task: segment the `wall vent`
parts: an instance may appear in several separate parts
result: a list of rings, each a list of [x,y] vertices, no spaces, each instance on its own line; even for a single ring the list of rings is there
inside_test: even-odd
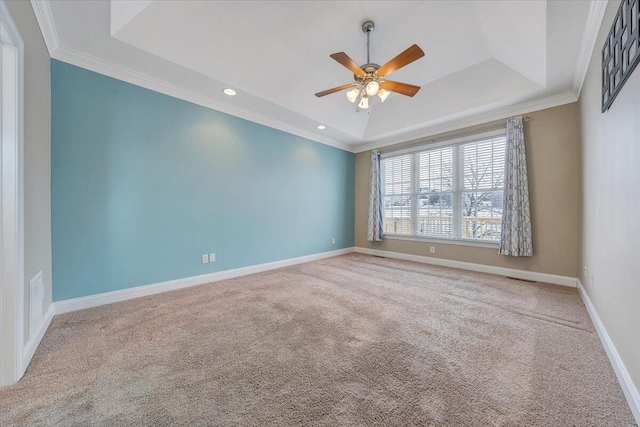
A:
[[[29,329],[29,338],[31,338],[37,334],[43,319],[44,283],[43,285],[42,270],[30,280],[30,306]]]

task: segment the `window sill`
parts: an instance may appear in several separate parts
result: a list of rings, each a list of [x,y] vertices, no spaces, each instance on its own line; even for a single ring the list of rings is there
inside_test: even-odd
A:
[[[483,241],[474,241],[462,239],[442,239],[434,238],[392,234],[384,234],[383,239],[415,241],[429,243],[456,245],[476,247],[496,249],[496,251],[499,247],[499,242]]]

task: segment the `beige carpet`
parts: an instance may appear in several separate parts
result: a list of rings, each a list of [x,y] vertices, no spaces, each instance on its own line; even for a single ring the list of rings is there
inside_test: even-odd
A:
[[[236,425],[240,426],[337,425],[386,426],[400,425],[513,426],[635,426],[629,408],[576,289],[547,285],[535,285],[499,277],[353,254],[55,317],[24,378],[18,384],[0,391],[0,425]]]

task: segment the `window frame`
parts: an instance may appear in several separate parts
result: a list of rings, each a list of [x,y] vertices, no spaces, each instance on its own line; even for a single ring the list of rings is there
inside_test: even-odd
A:
[[[412,168],[411,172],[413,176],[410,193],[411,203],[411,216],[410,220],[411,234],[389,233],[384,233],[385,238],[401,240],[482,247],[495,249],[500,245],[499,241],[483,239],[474,239],[455,237],[461,235],[462,218],[460,214],[453,216],[453,223],[454,237],[447,237],[425,236],[417,233],[417,222],[419,208],[418,204],[420,193],[419,169],[417,153],[445,147],[456,147],[453,151],[453,186],[452,190],[453,196],[453,212],[462,212],[462,200],[464,192],[473,192],[464,189],[463,166],[460,155],[460,151],[457,147],[470,143],[479,142],[499,137],[506,137],[506,128],[502,128],[445,140],[419,143],[408,148],[382,153],[380,157],[381,161],[404,155],[410,154]],[[487,191],[500,191],[500,188]],[[381,185],[385,185],[384,178]],[[387,219],[385,214],[383,220]]]

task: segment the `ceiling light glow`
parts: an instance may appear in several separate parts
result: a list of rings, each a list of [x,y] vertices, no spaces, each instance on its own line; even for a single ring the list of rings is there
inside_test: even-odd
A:
[[[368,98],[365,94],[358,105],[359,108],[364,109],[368,109],[369,107],[369,103]]]
[[[225,88],[223,91],[226,95],[231,96],[232,96],[236,95],[236,91],[230,88]]]
[[[318,125],[317,128],[321,130],[327,129],[326,128],[326,126],[324,125]]]
[[[352,103],[353,103],[356,101],[358,96],[360,92],[358,88],[356,87],[346,92],[347,99]]]
[[[379,91],[380,87],[378,83],[375,80],[370,82],[366,85],[366,92],[368,96],[375,96]]]
[[[378,95],[382,102],[384,102],[390,94],[390,92],[385,90],[385,89],[380,88],[378,92]]]

